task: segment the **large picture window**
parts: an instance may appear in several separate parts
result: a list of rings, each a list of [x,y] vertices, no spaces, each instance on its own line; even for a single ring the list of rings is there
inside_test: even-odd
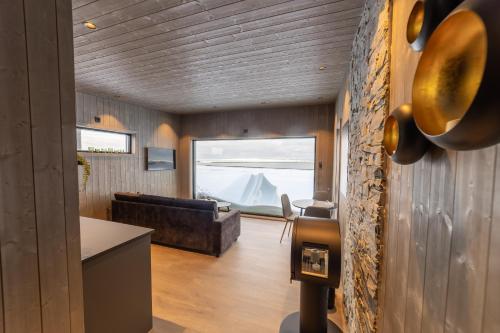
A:
[[[83,152],[108,153],[119,153],[128,154],[132,153],[132,134],[113,132],[104,130],[84,128],[85,127],[77,127],[77,150]]]
[[[291,200],[312,198],[314,190],[315,138],[280,138],[274,139],[209,140],[194,141],[194,194],[196,198],[210,198],[231,203],[231,208],[238,209],[245,213],[276,216],[282,216],[281,201],[281,194],[287,193]]]

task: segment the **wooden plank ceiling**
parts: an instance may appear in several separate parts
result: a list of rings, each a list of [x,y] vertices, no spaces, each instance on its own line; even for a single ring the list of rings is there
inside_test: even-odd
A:
[[[315,104],[333,102],[340,88],[349,62],[351,46],[360,18],[363,0],[113,0],[73,0],[75,67],[78,91],[110,96],[125,101],[164,111],[180,113],[276,106]],[[82,24],[86,21],[92,21],[98,28],[91,31]]]

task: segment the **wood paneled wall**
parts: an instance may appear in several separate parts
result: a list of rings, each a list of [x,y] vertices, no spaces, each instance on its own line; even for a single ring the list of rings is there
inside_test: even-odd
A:
[[[338,107],[339,103],[343,104],[344,89],[343,88],[339,94],[339,98],[337,98],[334,115],[333,134],[334,140],[333,153],[332,180],[332,201],[337,204],[337,207],[339,207],[340,195],[340,173],[341,141],[342,115],[337,112],[343,107],[339,105]],[[339,209],[337,208],[334,212],[334,218],[338,218],[338,213]]]
[[[347,208],[346,195],[340,191],[342,174],[348,175],[347,170],[342,170],[343,167],[347,167],[347,163],[342,163],[342,158],[348,155],[348,142],[342,142],[347,138],[343,137],[343,131],[347,131],[350,113],[350,95],[346,85],[340,91],[335,105],[334,136],[335,140],[334,141],[333,176],[333,202],[337,203],[338,208],[336,211],[337,216],[335,217],[340,221],[341,234],[342,238],[344,236],[343,229],[347,220]]]
[[[180,127],[179,117],[164,112],[156,111],[106,98],[77,92],[77,124],[82,126],[127,132],[133,134],[134,153],[130,155],[87,153],[82,153],[87,159],[91,166],[91,174],[85,191],[80,193],[80,215],[97,218],[107,218],[112,199],[115,192],[126,191],[177,197],[177,178],[178,170],[166,171],[146,171],[145,166],[146,162],[145,147],[155,147],[170,148],[178,150],[178,135]],[[95,123],[95,116],[100,117],[101,123]]]
[[[348,151],[344,152],[343,149],[348,149],[348,145],[342,141],[346,139],[343,135],[343,131],[348,127],[350,104],[350,97],[345,85],[340,91],[335,105],[334,118],[334,135],[333,166],[332,199],[334,203],[336,203],[338,208],[334,210],[332,218],[337,219],[339,222],[342,245],[342,253],[345,253],[345,231],[347,220],[347,206],[346,197],[340,190],[341,175],[343,174],[347,175],[347,170],[342,171],[342,167],[348,163],[342,163],[342,158],[348,155]],[[341,279],[341,285],[335,293],[343,292],[343,276]],[[341,271],[344,272],[344,260],[341,260]]]
[[[500,332],[500,145],[485,149],[465,152],[448,151],[436,148],[431,150],[423,159],[414,165],[404,166],[389,163],[389,192],[385,241],[384,307],[380,316],[381,332]],[[406,21],[415,0],[394,0],[393,5],[391,76],[391,110],[402,103],[411,102],[411,87],[419,53],[412,52],[406,41]]]
[[[75,106],[71,0],[42,1],[34,0],[10,0],[0,2],[0,223],[0,332],[18,333],[55,332],[84,332],[78,209],[78,190],[76,161]]]
[[[232,111],[189,115],[182,116],[182,136],[180,140],[179,174],[180,190],[179,195],[186,198],[192,198],[192,140],[197,139],[248,138],[265,138],[311,136],[316,137],[316,163],[315,186],[316,190],[327,191],[331,193],[333,162],[333,135],[334,105],[319,105],[315,106],[294,107],[277,109]],[[318,162],[322,162],[322,169],[318,167]],[[248,130],[245,134],[244,130]]]

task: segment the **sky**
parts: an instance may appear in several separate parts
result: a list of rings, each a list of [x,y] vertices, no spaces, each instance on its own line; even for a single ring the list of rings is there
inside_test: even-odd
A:
[[[289,138],[285,139],[253,139],[231,140],[223,140],[195,141],[196,159],[199,161],[208,160],[212,161],[221,160],[229,160],[233,159],[240,160],[282,160],[307,161],[314,162],[315,148],[315,138]]]

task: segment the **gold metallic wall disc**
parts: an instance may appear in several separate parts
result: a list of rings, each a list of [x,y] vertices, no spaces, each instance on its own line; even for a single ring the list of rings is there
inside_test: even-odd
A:
[[[420,35],[422,31],[424,20],[424,1],[417,1],[414,6],[410,14],[407,25],[407,39],[410,44],[414,43]]]
[[[399,129],[397,121],[395,117],[391,115],[386,119],[384,128],[384,132],[383,145],[388,155],[391,156],[396,152],[398,144],[399,138]]]
[[[429,140],[444,148],[459,150],[482,148],[500,142],[500,94],[497,89],[500,76],[500,26],[499,22],[500,2],[485,0],[475,1],[466,1],[444,20],[434,32],[428,42],[417,67],[413,87],[413,100],[414,116],[417,126]]]
[[[399,164],[410,164],[414,163],[423,157],[429,148],[430,143],[417,128],[413,118],[412,107],[410,104],[404,104],[394,110],[385,121],[384,130],[383,145],[387,153],[393,161]]]
[[[433,136],[440,135],[453,128],[469,109],[479,88],[485,68],[487,47],[486,31],[481,19],[475,13],[468,11],[461,11],[449,17],[435,32],[431,38],[420,60],[414,81],[413,92],[413,101],[416,112],[415,116],[417,123],[424,133]]]
[[[420,0],[415,2],[414,6],[408,18],[407,25],[407,40],[411,47],[416,51],[422,51],[424,48],[428,39],[434,30],[439,24],[462,0]]]

